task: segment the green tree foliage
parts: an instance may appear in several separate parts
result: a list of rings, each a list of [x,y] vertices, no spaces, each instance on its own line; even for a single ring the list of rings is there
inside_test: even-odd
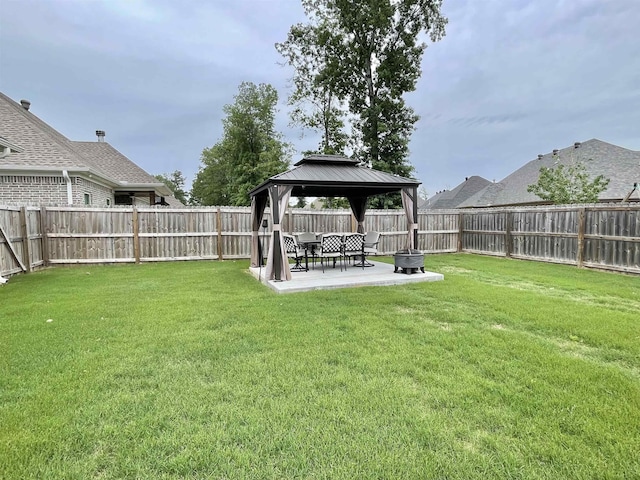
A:
[[[348,199],[343,197],[323,197],[319,199],[323,209],[350,209],[350,205]]]
[[[344,107],[336,92],[336,83],[333,78],[327,76],[323,70],[335,47],[332,43],[336,40],[329,32],[327,23],[316,25],[297,24],[291,27],[286,42],[276,44],[276,49],[294,69],[292,92],[287,100],[292,109],[290,114],[291,124],[322,133],[318,151],[308,153],[344,154],[349,138],[345,132]]]
[[[287,169],[291,153],[291,146],[282,140],[282,135],[275,131],[275,116],[278,97],[277,91],[269,84],[256,85],[250,82],[245,82],[240,85],[238,94],[234,97],[235,103],[224,106],[226,117],[223,121],[223,138],[211,147],[203,150],[201,157],[201,166],[193,183],[191,195],[195,202],[204,205],[250,205],[249,191],[268,178]]]
[[[593,203],[598,201],[599,194],[607,188],[610,180],[600,175],[591,180],[583,163],[579,161],[569,165],[559,164],[554,168],[544,167],[540,168],[540,175],[537,182],[528,186],[527,191],[535,194],[543,200],[549,201],[555,204]]]
[[[404,94],[413,91],[421,74],[421,59],[427,45],[419,39],[425,33],[434,42],[443,36],[447,19],[441,15],[441,0],[302,0],[309,21],[307,25],[293,25],[286,41],[277,45],[278,50],[295,70],[293,98],[303,97],[311,91],[317,94],[329,92],[348,107],[354,130],[351,140],[354,146],[356,157],[364,161],[371,161],[374,168],[407,177],[413,173],[413,168],[407,161],[409,140],[419,116],[405,103]],[[371,206],[383,207],[384,201],[380,199]]]
[[[186,205],[187,203],[187,193],[184,189],[185,183],[185,178],[180,170],[176,170],[170,174],[163,173],[163,174],[154,175],[156,179],[164,183],[173,193],[174,197]]]

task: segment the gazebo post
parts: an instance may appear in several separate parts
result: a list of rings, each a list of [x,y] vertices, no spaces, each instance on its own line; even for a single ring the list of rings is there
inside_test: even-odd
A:
[[[272,224],[272,240],[269,251],[267,266],[268,277],[277,281],[287,280],[291,280],[291,274],[286,256],[284,250],[282,241],[281,222],[287,207],[292,189],[293,188],[289,186],[273,184],[268,188],[268,192],[271,204]]]
[[[413,199],[414,197],[413,206],[413,222],[415,226],[413,231],[414,239],[414,248],[418,250],[418,192],[417,187],[413,187]]]
[[[417,249],[418,229],[418,224],[417,226],[418,219],[417,196],[417,186],[405,187],[401,189],[401,194],[403,205],[407,219],[408,228],[407,249]]]

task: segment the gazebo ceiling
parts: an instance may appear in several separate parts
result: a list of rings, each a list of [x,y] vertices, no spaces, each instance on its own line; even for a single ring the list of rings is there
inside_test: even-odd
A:
[[[298,197],[367,197],[373,195],[395,192],[408,187],[417,187],[421,183],[414,179],[410,179],[362,166],[355,160],[340,156],[328,155],[312,155],[304,158],[295,164],[291,170],[273,176],[250,192],[250,196],[266,196],[270,185],[289,185],[293,187],[291,195]]]

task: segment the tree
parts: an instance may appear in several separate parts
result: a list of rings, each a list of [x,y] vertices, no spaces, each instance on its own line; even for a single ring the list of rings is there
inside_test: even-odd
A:
[[[185,179],[181,171],[177,170],[170,174],[163,173],[163,174],[154,175],[156,179],[164,183],[173,193],[174,197],[184,204],[187,205],[187,199],[186,197],[187,193],[184,189]]]
[[[240,85],[238,94],[234,97],[235,103],[224,106],[226,117],[223,121],[223,138],[211,147],[203,150],[201,157],[202,164],[193,183],[191,195],[195,202],[205,205],[249,205],[250,201],[248,193],[251,189],[270,177],[288,169],[292,146],[282,140],[282,135],[275,131],[275,116],[278,97],[277,91],[269,84],[256,85],[250,82],[245,82]]]
[[[414,90],[421,73],[421,59],[427,45],[419,40],[420,35],[428,34],[433,42],[443,37],[447,19],[440,14],[441,0],[301,0],[310,23],[291,27],[287,41],[277,45],[278,50],[296,70],[294,77],[294,98],[310,91],[315,93],[329,91],[348,106],[349,112],[353,117],[355,156],[364,161],[371,161],[374,168],[407,177],[413,173],[413,168],[407,161],[409,140],[419,116],[405,103],[403,95]]]
[[[539,177],[537,182],[528,186],[527,191],[535,194],[542,199],[557,204],[594,203],[598,201],[599,194],[607,188],[610,180],[600,174],[591,181],[583,163],[579,161],[569,165],[559,164],[555,167],[541,167]]]
[[[276,49],[294,69],[293,81],[293,90],[288,99],[288,104],[294,108],[290,111],[291,124],[322,133],[318,151],[308,153],[344,154],[349,139],[345,131],[344,106],[336,94],[336,85],[331,77],[324,75],[323,68],[331,54],[332,48],[330,44],[332,38],[325,25],[316,26],[298,24],[291,27],[286,42],[275,44]]]
[[[319,199],[323,209],[350,209],[350,204],[347,198],[343,197],[323,197]]]

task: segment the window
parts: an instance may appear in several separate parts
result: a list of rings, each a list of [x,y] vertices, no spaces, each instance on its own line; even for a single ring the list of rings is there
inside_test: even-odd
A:
[[[91,205],[91,195],[88,193],[84,193],[84,205]]]

